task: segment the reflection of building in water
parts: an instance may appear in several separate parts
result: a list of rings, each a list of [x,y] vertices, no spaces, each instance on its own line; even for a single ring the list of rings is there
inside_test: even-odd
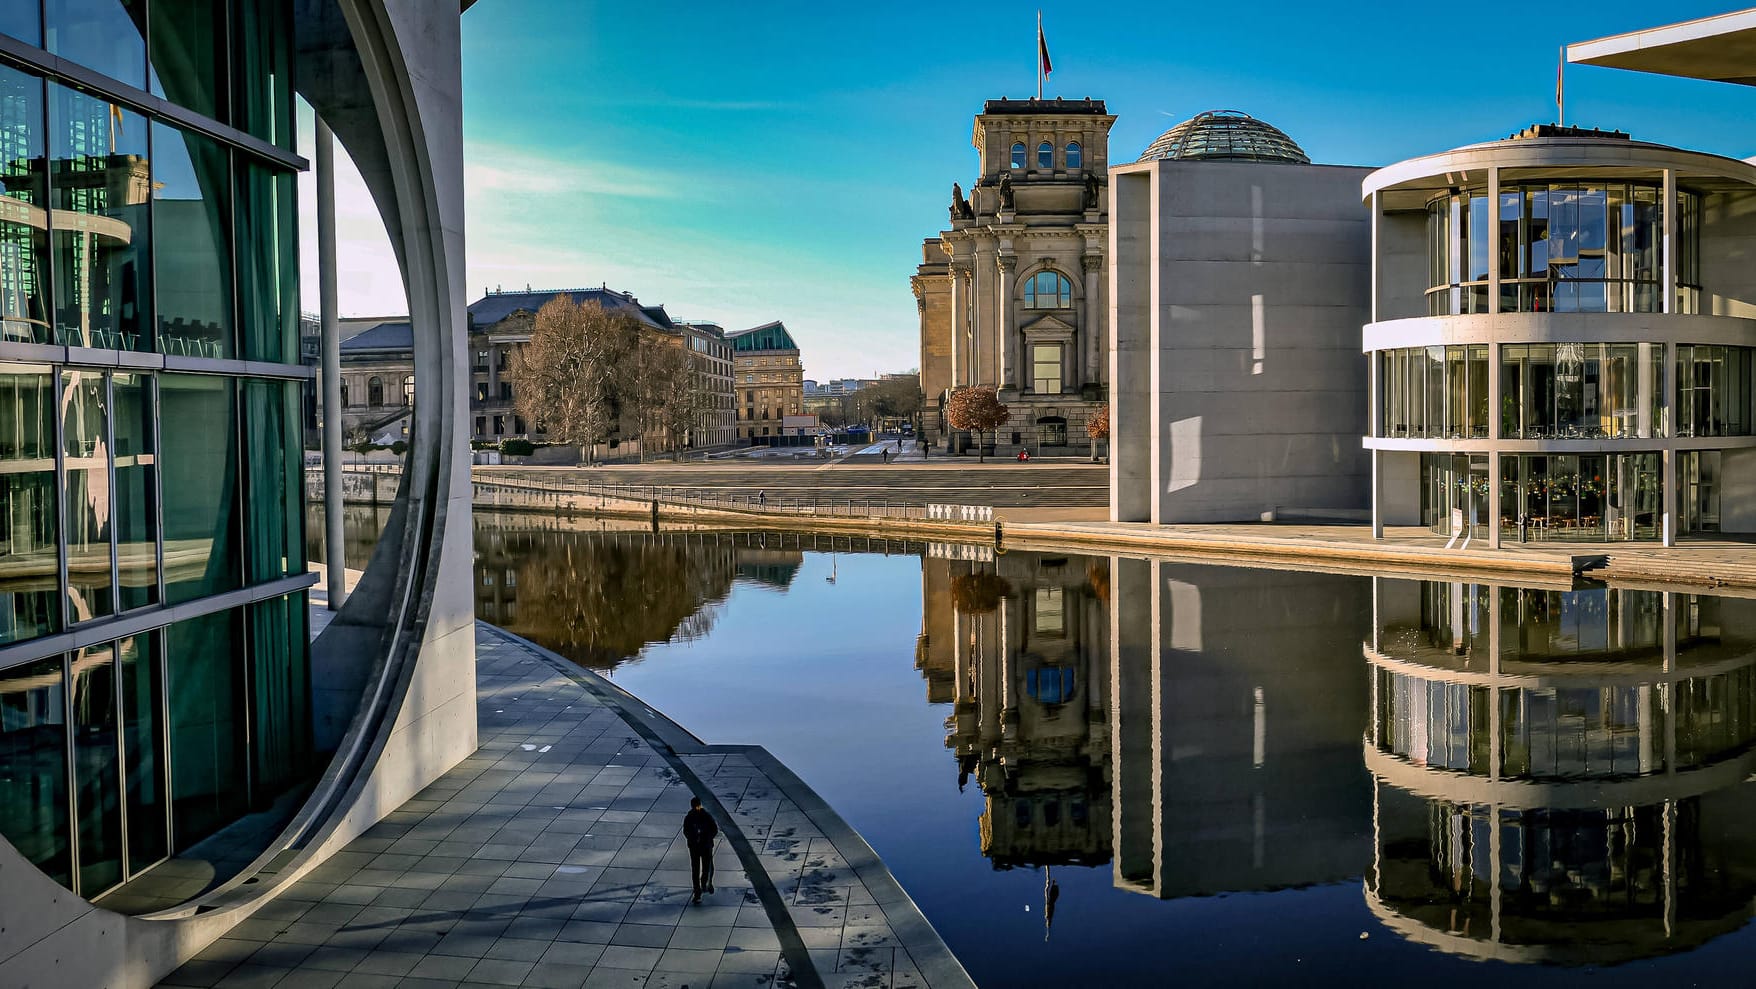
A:
[[[1086,558],[1013,553],[992,564],[924,559],[924,629],[917,652],[917,665],[927,678],[930,700],[954,702],[947,743],[957,754],[961,773],[973,773],[987,800],[980,824],[983,853],[999,868],[1069,863],[1100,864],[1110,858],[1110,801],[1108,763],[1108,620],[1099,590],[1107,563]]]
[[[1006,554],[994,564],[925,559],[924,628],[916,656],[932,701],[954,703],[949,744],[984,791],[983,849],[998,865],[1112,862],[1117,886],[1166,898],[1303,885],[1355,877],[1368,859],[1369,790],[1358,761],[1359,723],[1365,717],[1363,671],[1351,655],[1357,624],[1365,614],[1364,584],[1323,575],[1176,565],[1125,559]]]
[[[736,577],[741,581],[758,584],[784,591],[790,587],[803,564],[803,553],[799,548],[785,549],[786,538],[778,534],[756,533],[741,533],[731,537],[735,545]]]
[[[1375,579],[1375,619],[1364,651],[1373,671],[1365,758],[1374,778],[1375,861],[1364,885],[1368,905],[1394,931],[1451,952],[1518,962],[1606,963],[1681,950],[1743,925],[1756,895],[1756,844],[1745,827],[1755,807],[1745,781],[1756,764],[1756,601],[1597,587],[1559,590]]]
[[[1112,730],[1115,885],[1164,898],[1300,886],[1356,877],[1368,858],[1369,789],[1358,763],[1359,726],[1365,716],[1363,670],[1351,656],[1354,630],[1365,613],[1365,587],[1360,581],[1321,574],[1224,568],[1116,558],[1111,562]]]
[[[638,654],[647,644],[699,637],[711,628],[718,606],[731,591],[737,552],[729,535],[676,532],[574,532],[527,528],[518,520],[479,515],[476,522],[475,586],[478,618],[520,635],[579,663],[602,671]]]

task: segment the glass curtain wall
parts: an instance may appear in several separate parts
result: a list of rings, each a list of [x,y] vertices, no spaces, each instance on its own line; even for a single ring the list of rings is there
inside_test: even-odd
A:
[[[1519,539],[1519,521],[1524,520],[1524,539],[1595,541],[1647,540],[1658,538],[1662,508],[1661,455],[1656,452],[1617,454],[1502,455],[1501,520],[1503,538]]]
[[[1396,438],[1486,438],[1489,434],[1489,354],[1487,345],[1391,349],[1379,353],[1383,435]]]
[[[1660,184],[1573,180],[1541,183],[1502,182],[1498,203],[1489,203],[1485,187],[1456,191],[1430,201],[1428,209],[1429,270],[1428,313],[1435,315],[1488,312],[1489,259],[1497,252],[1501,270],[1501,312],[1662,312],[1662,214]],[[1699,304],[1699,195],[1678,190],[1678,248],[1679,312],[1696,312]]]
[[[1751,383],[1752,349],[1744,347],[1698,345],[1679,345],[1677,349],[1677,435],[1685,437],[1751,435]]]
[[[58,344],[70,348],[61,364],[0,359],[0,832],[27,857],[81,897],[99,896],[304,783],[312,766],[306,595],[280,583],[305,574],[301,458],[295,163],[231,136],[230,127],[292,151],[292,7],[289,0],[34,0],[0,4],[0,33],[100,74],[65,77],[58,61],[14,57],[0,66],[0,344]],[[144,89],[199,117],[172,122],[137,111]],[[165,366],[140,371],[117,351],[157,351]],[[251,604],[213,596],[248,588]],[[74,630],[77,639],[41,641]]]
[[[1664,436],[1663,344],[1576,344],[1505,345],[1501,346],[1502,408],[1501,437],[1511,439],[1565,439],[1650,438]]]

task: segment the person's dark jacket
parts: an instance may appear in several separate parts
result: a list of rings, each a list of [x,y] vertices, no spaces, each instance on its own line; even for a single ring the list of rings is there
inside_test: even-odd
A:
[[[684,836],[691,851],[705,851],[711,848],[714,839],[719,831],[716,822],[704,808],[694,808],[687,813],[683,827]]]

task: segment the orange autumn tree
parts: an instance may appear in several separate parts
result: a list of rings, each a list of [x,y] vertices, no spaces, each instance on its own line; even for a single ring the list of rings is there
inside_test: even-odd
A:
[[[947,408],[948,421],[953,428],[976,432],[979,462],[985,462],[984,448],[981,442],[982,434],[996,430],[1008,420],[1009,408],[999,401],[994,388],[985,386],[972,386],[958,389],[952,393]]]

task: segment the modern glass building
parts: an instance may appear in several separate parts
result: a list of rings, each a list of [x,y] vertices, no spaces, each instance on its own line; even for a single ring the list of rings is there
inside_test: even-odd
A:
[[[1403,162],[1374,172],[1363,184],[1374,222],[1374,314],[1363,335],[1371,373],[1370,427],[1364,444],[1372,451],[1374,524],[1423,524],[1440,533],[1487,539],[1665,540],[1687,533],[1756,531],[1756,506],[1723,495],[1756,483],[1756,418],[1752,414],[1752,356],[1756,349],[1756,274],[1745,263],[1756,201],[1756,167],[1737,160],[1634,141],[1624,134],[1544,125],[1499,141]]]
[[[9,0],[0,6],[0,834],[36,866],[85,900],[98,899],[300,785],[312,768],[299,411],[309,372],[299,364],[295,173],[304,163],[294,154],[291,0]]]

